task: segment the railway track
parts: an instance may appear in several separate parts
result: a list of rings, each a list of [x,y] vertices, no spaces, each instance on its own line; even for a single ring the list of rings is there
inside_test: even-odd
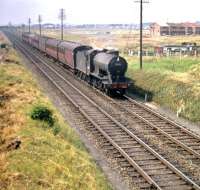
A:
[[[135,134],[134,134],[104,110],[92,100],[90,99],[78,89],[69,82],[61,75],[55,70],[37,56],[27,50],[20,42],[16,40],[16,45],[35,65],[56,87],[87,119],[94,127],[107,144],[107,149],[115,149],[117,157],[121,158],[123,163],[127,162],[127,170],[132,177],[137,185],[142,189],[178,189],[182,190],[187,189],[200,189],[200,187],[193,181],[186,176],[161,156]],[[10,37],[14,42],[14,38],[10,36]],[[137,171],[137,174],[134,172]]]
[[[194,158],[200,159],[200,136],[197,135],[190,131],[184,127],[174,122],[143,105],[130,98],[126,96],[126,101],[122,101],[118,100],[117,103],[120,108],[121,106],[121,109],[125,109],[128,113],[141,120],[145,125],[146,126],[155,130],[159,133],[166,137],[173,142],[184,149],[186,151],[192,153],[190,154],[194,156]]]

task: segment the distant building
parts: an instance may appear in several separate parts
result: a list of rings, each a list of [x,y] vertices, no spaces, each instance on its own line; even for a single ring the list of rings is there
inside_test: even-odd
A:
[[[55,24],[47,23],[45,24],[43,24],[43,28],[50,29],[55,29],[56,27],[56,25]]]
[[[188,55],[192,56],[197,55],[195,56],[199,55],[200,51],[200,46],[199,46],[195,43],[191,43],[185,42],[180,45],[167,45],[154,47],[155,56],[156,55],[169,55],[167,56],[174,55]]]
[[[172,36],[185,35],[200,35],[200,24],[198,23],[192,23],[186,22],[184,23],[154,23],[150,25],[150,30],[151,36],[163,36],[168,35]]]

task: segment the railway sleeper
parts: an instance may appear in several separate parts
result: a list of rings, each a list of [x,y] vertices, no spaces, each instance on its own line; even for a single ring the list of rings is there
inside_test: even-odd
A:
[[[136,185],[138,185],[140,189],[151,190],[155,189],[156,188],[152,188],[152,187],[149,183],[145,182],[144,183],[140,182],[142,183],[136,183]]]
[[[200,147],[199,143],[193,142],[188,142],[184,144],[188,146],[190,147],[193,146],[199,146]]]
[[[138,184],[147,183],[145,179],[143,177],[139,176],[140,177],[130,176],[132,177],[132,181],[133,179],[135,183]],[[133,175],[134,175],[134,174],[133,173]]]
[[[171,181],[160,181],[158,182],[159,186],[165,188],[166,187],[168,187],[166,188],[171,187],[172,190],[173,188],[178,186],[187,185],[187,182],[186,182],[182,180],[173,180]]]
[[[130,146],[131,145],[127,145],[127,146],[124,144],[122,144],[121,148],[125,151],[126,151],[127,154],[130,154],[135,152],[135,149],[140,148],[142,148],[141,145],[140,147],[136,145],[138,144],[134,144]],[[145,152],[147,151],[145,151],[142,149],[142,152]],[[119,144],[120,144],[120,143],[119,142]],[[134,147],[135,147],[135,148],[134,149]]]
[[[189,147],[197,151],[200,151],[200,146],[198,145],[193,145]]]
[[[135,152],[137,153],[133,153],[129,154],[130,157],[134,159],[138,159],[136,158],[141,157],[141,159],[147,157],[147,153],[145,152]],[[149,156],[148,155],[148,157],[149,157]],[[152,157],[151,156],[151,158],[152,158]]]
[[[118,161],[117,159],[117,162],[119,162],[121,167],[130,167],[131,166],[129,162],[125,161]]]
[[[112,133],[113,131],[112,127],[108,127],[110,128],[106,129],[107,134],[108,133]],[[121,129],[115,129],[114,133],[115,132],[116,133],[120,133],[121,135]]]
[[[122,139],[116,138],[115,140],[113,139],[116,143],[119,143],[123,141],[125,142],[134,140],[130,137],[126,137]],[[137,143],[139,147],[143,147],[142,146]]]
[[[137,144],[132,141],[121,141],[117,143],[119,144],[117,145],[124,146],[131,146],[131,148]],[[123,148],[123,147],[122,146],[122,148]]]
[[[127,152],[127,150],[132,149],[134,149],[132,147],[137,144],[129,144],[125,145],[127,144],[123,144],[119,146],[123,149],[123,150]]]
[[[180,136],[176,135],[178,136],[172,136],[174,137],[178,140],[183,140],[181,141],[188,140],[196,140],[191,136]],[[198,142],[198,141],[197,140],[197,142]],[[199,141],[199,143],[200,143],[200,142]]]
[[[165,121],[163,121],[159,119],[156,121],[155,122],[156,124],[160,126],[160,125],[164,127],[162,128],[171,129],[169,128],[164,126],[169,125],[169,123]]]
[[[193,189],[190,185],[189,187],[186,183],[186,185],[180,185],[174,186],[164,187],[163,190],[194,190],[194,187]]]
[[[96,118],[97,123],[98,122],[105,123],[105,124],[108,123],[114,123],[108,118]]]
[[[125,140],[130,140],[131,141],[131,139],[127,139],[127,135],[121,135],[119,136],[119,135],[113,136],[111,133],[109,136],[116,142],[116,140],[120,140],[118,142],[120,141],[120,142]],[[135,144],[137,144],[136,142]],[[133,142],[135,142],[133,141]],[[132,139],[133,140],[133,139]]]
[[[175,133],[171,134],[172,137],[182,139],[189,138],[187,139],[192,139],[198,142],[198,140],[194,139],[195,138],[185,133],[179,132],[179,134],[176,132],[178,131],[174,132]]]
[[[101,143],[104,147],[111,146],[112,146],[110,142],[106,141],[102,141]]]
[[[133,153],[144,152],[148,153],[148,151],[147,150],[143,148],[137,147],[134,146],[133,149],[129,150],[126,151],[126,153],[131,155]]]
[[[154,180],[159,181],[167,181],[178,180],[182,179],[178,176],[173,175],[175,174],[168,174],[163,177],[165,178],[163,178],[160,176],[154,176]]]
[[[131,157],[133,160],[138,162],[139,161],[153,160],[157,160],[156,159],[154,156],[142,157],[138,156],[140,157],[135,156],[131,156]]]
[[[127,171],[126,169],[126,171],[128,175],[136,180],[141,178],[143,181],[147,181],[142,177],[141,176],[138,172],[134,171],[133,172],[133,167],[131,171]]]
[[[124,158],[120,153],[116,154],[113,154],[114,158],[115,158],[119,159]]]
[[[192,144],[198,145],[198,143],[200,147],[200,142],[198,142],[192,139],[186,139],[184,140],[180,140],[182,143],[187,144],[191,144],[194,145]]]
[[[143,169],[145,170],[143,171],[146,171],[150,177],[151,176],[153,179],[153,176],[158,175],[163,175],[164,176],[168,174],[173,174],[173,172],[169,169],[168,168],[164,169],[160,170],[161,169],[157,170],[156,169],[148,170]],[[175,173],[174,175],[176,175]]]
[[[114,133],[115,129],[119,129],[118,128],[116,124],[115,125],[111,122],[104,123],[98,122],[94,122],[101,127],[105,132],[110,131],[112,130]]]
[[[115,127],[117,125],[113,123],[110,123],[106,124],[106,126],[107,128],[104,129],[108,130],[113,131],[113,127]],[[115,130],[119,130],[121,129],[117,129]]]
[[[141,168],[142,166],[151,165],[153,166],[160,165],[161,162],[158,160],[152,159],[154,160],[145,159],[147,160],[138,160],[137,162],[139,166],[140,164]]]
[[[165,132],[169,134],[170,134],[170,135],[175,137],[179,135],[179,137],[182,136],[188,135],[187,134],[176,129],[175,130],[173,129],[169,130],[162,130]],[[160,129],[162,129],[161,126]]]
[[[115,150],[115,146],[114,148],[112,145],[107,147],[106,148],[107,151],[114,150]]]
[[[165,169],[168,167],[162,164],[159,165],[154,166],[156,165],[147,165],[142,167],[145,171],[152,170],[153,167],[154,170]]]

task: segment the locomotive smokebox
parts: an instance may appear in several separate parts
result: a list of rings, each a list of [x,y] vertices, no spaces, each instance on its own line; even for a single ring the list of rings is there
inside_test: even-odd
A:
[[[95,73],[104,73],[111,74],[113,76],[124,76],[126,71],[127,71],[127,63],[125,59],[119,56],[115,53],[104,52],[100,52],[94,57],[94,61],[93,63],[95,67]]]

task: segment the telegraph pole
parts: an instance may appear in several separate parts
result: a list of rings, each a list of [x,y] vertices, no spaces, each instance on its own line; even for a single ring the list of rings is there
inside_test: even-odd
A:
[[[142,71],[143,65],[143,0],[140,0],[140,68]]]
[[[38,15],[39,30],[39,31],[41,37],[41,33],[42,27],[41,28],[42,19],[41,15]]]
[[[139,1],[135,1],[135,3],[140,3],[140,68],[142,71],[143,65],[143,3],[149,3],[148,1],[140,0]]]
[[[63,36],[64,24],[63,23],[66,17],[65,13],[65,9],[61,8],[63,9],[60,9],[60,12],[59,17],[61,20],[61,40],[63,40]]]
[[[31,31],[31,18],[29,18],[28,20],[29,30],[29,34]]]

